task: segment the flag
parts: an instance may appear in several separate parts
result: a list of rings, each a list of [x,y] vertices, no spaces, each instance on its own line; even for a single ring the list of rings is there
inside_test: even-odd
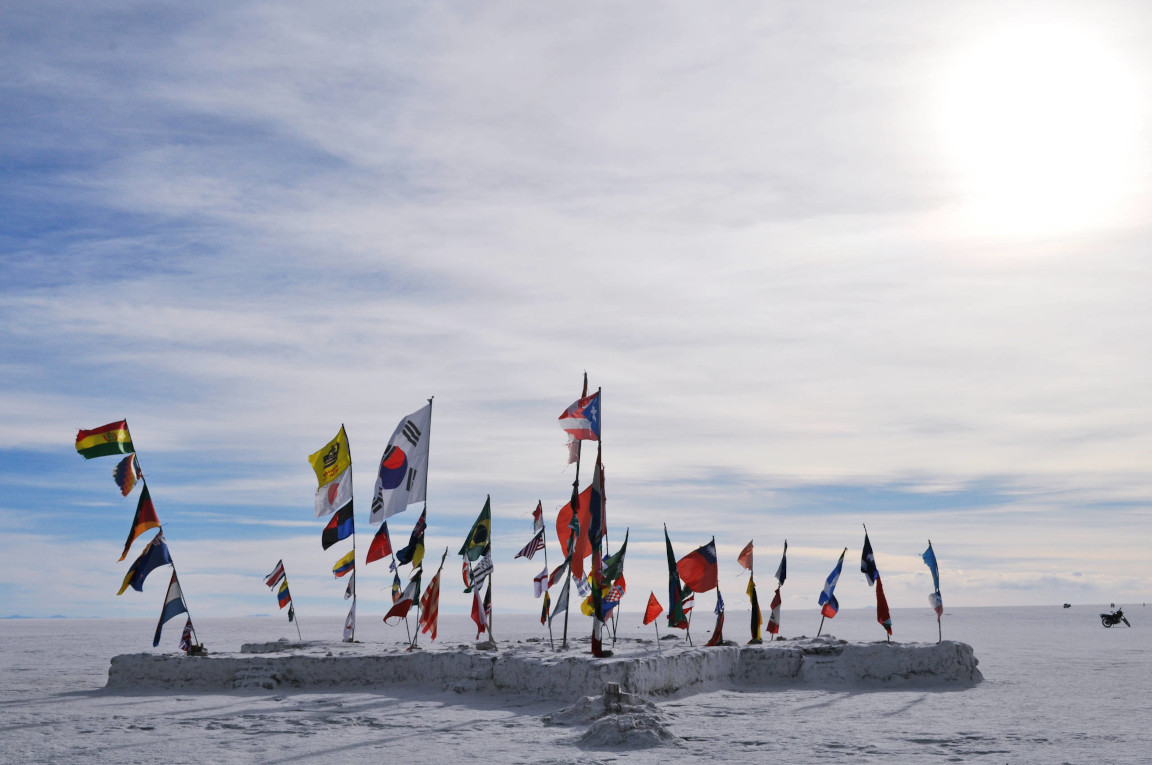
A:
[[[462,577],[464,585],[463,593],[470,593],[472,590],[472,582],[470,562],[465,557],[462,561]]]
[[[621,601],[624,594],[626,594],[626,582],[622,575],[611,587],[603,600],[603,607],[606,615]]]
[[[491,574],[494,569],[494,565],[490,546],[486,546],[483,555],[471,570],[471,577],[472,587],[478,589],[485,579]]]
[[[934,591],[929,594],[929,601],[936,613],[939,621],[943,612],[942,599],[940,591],[938,567],[937,561],[930,540],[928,548],[922,555],[922,558],[930,570],[933,579]]]
[[[343,474],[347,468],[351,466],[350,452],[344,426],[342,425],[337,435],[322,448],[308,457],[316,475],[319,488],[323,488]]]
[[[569,590],[570,580],[566,578],[563,586],[556,602],[556,605],[549,617],[549,625],[551,624],[551,620],[557,616],[561,611],[567,611],[569,600]]]
[[[430,435],[431,401],[426,406],[403,418],[396,427],[381,458],[374,488],[369,521],[373,525],[406,510],[409,505],[426,500],[427,474]]]
[[[578,595],[583,598],[591,594],[592,588],[587,577],[583,577],[577,578],[573,573],[573,581],[575,581],[577,587]]]
[[[751,640],[755,642],[762,639],[761,631],[762,623],[762,616],[758,600],[757,592],[754,580],[750,577],[747,589],[747,593],[750,599],[751,607],[751,619],[750,624],[751,636]]]
[[[383,522],[375,534],[368,550],[366,557],[366,564],[384,558],[392,553],[392,548],[388,529],[387,522]]]
[[[355,571],[353,570],[348,582],[344,596],[344,599],[347,600],[355,596]]]
[[[821,611],[824,616],[828,618],[834,618],[838,611],[838,602],[834,595],[834,590],[841,572],[844,557],[846,550],[842,553],[835,567],[827,578],[826,583],[818,599],[818,604],[822,607]]]
[[[669,583],[669,609],[667,617],[669,627],[682,628],[687,628],[688,622],[681,604],[682,593],[677,564],[667,530],[666,525],[664,529],[665,535]]]
[[[547,622],[551,601],[549,592],[545,589],[544,593],[544,597],[540,620],[541,625],[543,625]]]
[[[179,644],[179,648],[187,653],[191,651],[193,644],[193,632],[191,620],[188,618],[185,626],[182,632]]]
[[[441,564],[429,586],[425,591],[420,601],[421,609],[418,625],[422,632],[430,634],[430,640],[435,641],[437,634],[439,585],[443,562],[443,558]]]
[[[560,426],[569,436],[569,440],[599,440],[601,427],[600,421],[601,407],[600,391],[579,399],[567,408],[559,417]]]
[[[391,587],[391,598],[394,605],[400,599],[402,592],[401,581],[397,570],[394,574],[394,578]]]
[[[693,552],[681,559],[677,564],[678,574],[685,584],[695,592],[700,593],[705,592],[717,587],[718,577],[718,569],[714,537],[707,545],[698,548]]]
[[[286,579],[284,579],[277,593],[279,608],[282,609],[291,602],[291,597],[288,585]]]
[[[522,557],[532,560],[536,552],[544,549],[544,531],[542,527],[527,545],[518,552],[514,557],[514,559]]]
[[[942,616],[943,609],[942,602],[942,598],[939,592],[937,591],[929,594],[929,603],[936,613],[939,621]]]
[[[606,533],[605,510],[605,498],[600,446],[598,444],[596,461],[594,469],[592,483],[588,490],[590,493],[588,505],[589,509],[588,540],[593,548],[597,547]]]
[[[294,621],[295,618],[294,607],[293,605],[289,605],[288,620],[290,623]]]
[[[471,613],[471,617],[477,628],[477,639],[482,635],[487,627],[487,620],[485,611],[479,593],[479,586],[473,592],[473,601]]]
[[[879,578],[879,574],[871,544],[866,531],[862,553],[860,570],[865,576],[869,586],[873,586]]]
[[[77,452],[86,459],[117,454],[127,454],[134,453],[134,448],[125,419],[91,430],[78,430],[75,443]]]
[[[782,601],[780,587],[777,587],[772,601],[770,605],[770,612],[769,621],[767,626],[768,632],[774,635],[779,632],[780,624],[780,612]]]
[[[356,623],[356,602],[354,599],[345,621],[342,638],[344,642],[354,642],[354,634]]]
[[[533,528],[534,532],[541,531],[544,529],[542,502],[538,500],[537,508],[533,512]]]
[[[753,540],[748,543],[738,556],[737,561],[743,568],[751,571],[753,568]]]
[[[335,577],[339,578],[344,576],[355,569],[355,550],[353,549],[336,561],[332,568]]]
[[[694,592],[685,587],[682,592],[682,596],[680,601],[680,605],[682,610],[686,616],[694,607]]]
[[[491,587],[491,583],[489,579],[484,600],[484,609],[486,622],[490,625],[490,623],[492,612]]]
[[[569,569],[569,562],[566,558],[556,569],[554,569],[547,582],[547,588],[550,588],[558,582],[565,578],[565,576]]]
[[[322,548],[327,550],[339,541],[349,537],[354,533],[353,503],[349,502],[336,512],[325,526],[322,533]]]
[[[877,574],[875,586],[877,602],[877,620],[885,629],[888,635],[892,636],[892,624],[890,612],[883,589],[880,577]]]
[[[393,568],[411,563],[414,569],[419,567],[422,561],[424,553],[424,534],[426,526],[426,508],[421,514],[411,533],[409,542],[407,546],[395,552],[395,559],[391,567]]]
[[[722,632],[724,621],[724,601],[717,587],[717,603],[715,609],[715,613],[717,617],[716,624],[713,631],[712,636],[705,646],[717,646],[723,644],[723,637]]]
[[[418,570],[399,598],[383,618],[384,623],[388,623],[389,618],[406,618],[409,611],[413,603],[419,599],[420,593],[420,573]]]
[[[351,507],[353,498],[352,472],[349,466],[334,479],[318,489],[314,497],[314,511],[316,517],[322,517],[347,507]]]
[[[650,592],[650,596],[646,608],[643,620],[645,626],[653,621],[663,612],[663,608],[655,597],[654,593]]]
[[[137,479],[143,478],[134,454],[130,454],[119,462],[113,472],[114,479],[121,491],[122,496],[126,496],[132,491]]]
[[[787,542],[785,539],[783,554],[775,576],[778,582],[778,586],[782,586],[786,577],[786,564]]]
[[[161,526],[149,493],[147,485],[145,484],[139,499],[130,531],[121,556],[120,561],[124,560],[129,551],[133,541],[147,530]]]
[[[466,540],[459,551],[458,555],[465,556],[471,561],[475,561],[489,548],[491,533],[491,520],[490,499],[489,495]]]
[[[623,576],[623,569],[624,559],[628,543],[629,530],[626,529],[626,534],[624,542],[616,552],[604,559],[604,576],[606,580],[615,581]]]
[[[153,646],[158,646],[161,636],[162,628],[165,622],[182,613],[187,613],[187,609],[182,596],[182,591],[174,570],[169,585],[154,637]]]
[[[538,598],[547,593],[548,571],[546,566],[540,573],[533,578],[534,597]]]
[[[589,508],[591,499],[591,487],[582,493],[578,493],[574,485],[571,500],[559,510],[556,522],[557,538],[561,547],[571,559],[572,570],[578,578],[583,578],[583,560],[591,554],[591,545],[587,537],[580,533],[580,529],[587,529],[590,524]]]
[[[124,578],[122,585],[117,595],[121,594],[130,586],[137,591],[142,591],[144,582],[149,573],[160,566],[172,563],[162,532],[158,531],[156,535],[147,544],[136,561],[132,564]]]
[[[286,575],[282,559],[281,559],[271,573],[265,577],[265,584],[270,588],[274,587],[278,581]]]

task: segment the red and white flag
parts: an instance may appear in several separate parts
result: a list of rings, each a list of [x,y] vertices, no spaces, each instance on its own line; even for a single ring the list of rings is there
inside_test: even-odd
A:
[[[559,417],[560,426],[568,434],[569,458],[569,464],[576,462],[576,442],[583,440],[600,440],[600,391],[596,393],[581,398],[568,407]]]
[[[265,581],[266,585],[270,588],[273,588],[285,574],[284,566],[282,560],[280,560],[272,573],[266,576]]]
[[[767,627],[768,632],[772,634],[778,634],[780,626],[780,611],[782,600],[779,587],[775,589],[775,594],[771,603],[771,610]]]
[[[533,512],[533,528],[534,532],[541,531],[544,529],[542,502],[538,500],[537,508]]]
[[[440,570],[438,570],[420,600],[421,610],[419,625],[422,632],[430,634],[430,639],[434,641],[437,635],[438,605]]]
[[[549,577],[549,573],[546,566],[539,574],[535,576],[533,581],[534,591],[534,597],[539,598],[547,589],[547,585]]]

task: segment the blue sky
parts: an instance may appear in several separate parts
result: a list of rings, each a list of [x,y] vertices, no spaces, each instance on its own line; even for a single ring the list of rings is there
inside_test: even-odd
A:
[[[112,458],[84,462],[72,449],[76,430],[127,418],[189,600],[197,614],[244,615],[275,610],[259,578],[284,558],[301,611],[340,615],[343,587],[327,571],[343,548],[321,552],[307,456],[347,426],[363,551],[374,467],[397,421],[434,395],[428,550],[457,549],[487,494],[493,497],[497,607],[530,612],[533,564],[510,559],[527,540],[537,498],[553,517],[573,478],[556,418],[578,395],[583,370],[602,389],[610,540],[630,527],[628,586],[636,603],[664,587],[662,524],[682,555],[716,535],[729,607],[744,603],[735,555],[753,537],[763,589],[788,539],[787,609],[809,610],[841,548],[855,567],[867,523],[892,606],[925,606],[930,580],[918,554],[933,539],[949,606],[1146,600],[1149,587],[1152,419],[1147,286],[1152,273],[1152,135],[1150,11],[1127,3],[891,3],[853,9],[749,3],[707,9],[688,3],[542,7],[527,3],[431,4],[87,4],[60,2],[0,9],[0,264],[0,435],[0,615],[154,616],[163,584],[114,597],[128,562],[116,563],[134,507],[111,483]],[[361,566],[361,612],[384,611],[386,571]],[[841,580],[843,607],[870,607],[872,595],[856,573]],[[394,538],[406,538],[418,508],[393,519]],[[467,597],[446,587],[442,609],[465,611]]]

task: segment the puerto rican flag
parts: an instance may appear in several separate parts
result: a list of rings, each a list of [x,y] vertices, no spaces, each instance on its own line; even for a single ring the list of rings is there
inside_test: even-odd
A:
[[[600,422],[600,390],[595,393],[577,400],[560,415],[559,420],[561,428],[569,434],[570,440],[599,440],[601,427]]]

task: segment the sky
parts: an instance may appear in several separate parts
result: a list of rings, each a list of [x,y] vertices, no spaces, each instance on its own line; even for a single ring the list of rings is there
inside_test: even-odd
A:
[[[323,552],[312,507],[316,481],[306,458],[346,426],[353,460],[362,614],[387,610],[388,566],[363,563],[375,467],[397,422],[434,396],[427,510],[428,566],[447,547],[442,611],[466,612],[456,551],[488,495],[492,499],[496,609],[537,611],[530,584],[542,563],[512,559],[531,534],[531,510],[541,501],[551,524],[574,479],[557,416],[580,395],[583,373],[603,394],[603,450],[610,549],[629,531],[627,601],[640,610],[650,589],[666,601],[664,524],[679,556],[715,537],[728,608],[748,608],[737,553],[752,538],[762,604],[787,539],[785,609],[817,618],[816,597],[842,549],[849,550],[837,595],[843,609],[875,606],[857,566],[866,524],[891,606],[926,608],[932,581],[919,556],[932,539],[946,606],[1136,602],[1152,594],[1152,433],[1149,281],[1152,277],[1152,9],[1133,2],[883,2],[865,4],[699,3],[340,3],[9,3],[0,8],[0,444],[0,615],[142,617],[159,613],[165,574],[154,573],[141,593],[114,594],[132,557],[117,563],[138,496],[121,497],[111,479],[114,458],[85,461],[74,450],[75,431],[126,418],[192,613],[225,616],[278,613],[261,578],[284,559],[298,612],[342,616],[344,584],[329,572],[347,543]],[[420,505],[391,520],[393,539],[404,543]]]

